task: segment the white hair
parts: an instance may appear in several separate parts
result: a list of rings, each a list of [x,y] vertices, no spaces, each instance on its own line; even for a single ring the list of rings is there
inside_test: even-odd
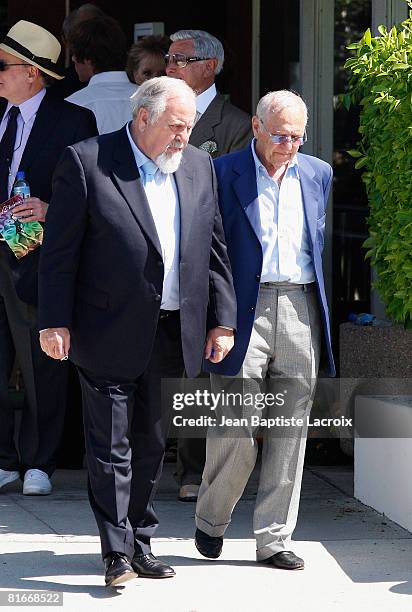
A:
[[[149,123],[153,124],[165,110],[167,105],[167,100],[172,97],[188,98],[192,100],[195,107],[195,92],[182,80],[164,76],[150,79],[141,84],[138,89],[131,97],[133,117],[136,117],[140,108],[145,108],[149,114]]]
[[[269,92],[259,100],[256,110],[256,115],[261,121],[265,121],[269,112],[272,113],[277,113],[291,107],[299,108],[303,111],[306,126],[308,118],[308,112],[307,107],[303,99],[297,94],[288,90],[280,90]]]
[[[222,43],[217,38],[205,31],[199,30],[179,30],[170,36],[172,42],[187,40],[193,40],[194,46],[194,52],[197,57],[208,59],[212,58],[217,60],[217,65],[215,71],[215,75],[219,74],[223,68],[224,58],[224,51]]]

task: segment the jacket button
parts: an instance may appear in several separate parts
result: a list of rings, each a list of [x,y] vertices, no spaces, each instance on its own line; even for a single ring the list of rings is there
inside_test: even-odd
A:
[[[159,294],[155,294],[155,298],[154,296],[155,301],[161,301],[161,295]]]
[[[163,267],[163,261],[161,260],[160,259],[157,263],[157,264],[159,267]]]
[[[250,312],[254,312],[255,310],[255,308],[254,307],[250,307]]]
[[[261,275],[259,274],[256,275],[256,280],[259,281],[260,281]]]

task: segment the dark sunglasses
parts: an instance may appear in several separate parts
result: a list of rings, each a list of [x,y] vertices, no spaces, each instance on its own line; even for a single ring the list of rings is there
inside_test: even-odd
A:
[[[19,65],[23,66],[27,66],[29,64],[23,63],[8,63],[3,60],[0,60],[0,72],[6,71],[10,66],[19,66]]]

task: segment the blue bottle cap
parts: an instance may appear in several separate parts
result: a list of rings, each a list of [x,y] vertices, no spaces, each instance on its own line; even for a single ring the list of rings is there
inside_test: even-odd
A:
[[[16,175],[16,180],[24,180],[25,178],[25,172],[23,171],[18,171]]]

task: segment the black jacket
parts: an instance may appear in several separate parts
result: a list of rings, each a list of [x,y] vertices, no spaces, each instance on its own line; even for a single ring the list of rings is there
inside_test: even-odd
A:
[[[52,175],[64,149],[69,145],[98,134],[94,114],[88,110],[60,99],[53,95],[52,91],[48,90],[40,105],[27,143],[20,163],[19,170],[24,170],[33,197],[37,197],[47,203],[51,201],[52,185]],[[20,298],[27,303],[36,304],[37,300],[37,275],[40,247],[18,261],[10,252],[9,263],[12,268],[17,292]],[[0,99],[0,121],[3,116],[7,106],[7,100]]]
[[[189,142],[195,147],[205,149],[214,159],[222,155],[240,150],[249,144],[253,137],[251,125],[251,117],[245,112],[228,102],[222,94],[217,94],[198,121],[194,127]]]
[[[76,145],[67,149],[56,171],[51,205],[48,214],[40,265],[39,284],[39,320],[41,328],[68,327],[71,332],[71,358],[76,364],[98,376],[136,378],[145,370],[149,361],[156,331],[160,307],[164,272],[159,240],[126,131],[122,129]],[[180,264],[179,268],[181,335],[185,367],[189,377],[195,376],[200,370],[207,329],[219,324],[236,328],[236,302],[217,199],[216,179],[211,158],[207,154],[188,145],[183,154],[181,165],[174,175],[180,203]]]

